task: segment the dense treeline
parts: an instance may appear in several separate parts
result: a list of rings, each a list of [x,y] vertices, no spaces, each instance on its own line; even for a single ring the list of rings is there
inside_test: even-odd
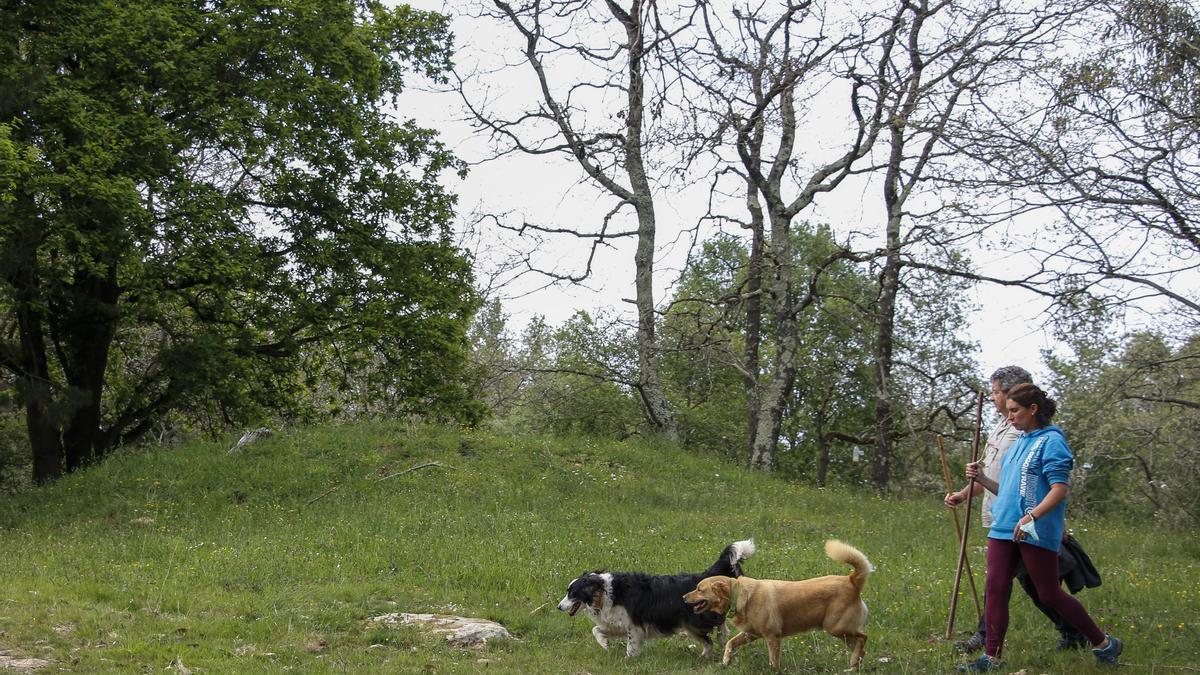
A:
[[[1069,341],[1068,355],[1045,354],[1051,379],[1041,384],[1059,395],[1060,415],[1056,421],[1066,429],[1076,455],[1073,508],[1099,512],[1122,511],[1168,524],[1189,525],[1200,519],[1200,497],[1186,487],[1200,477],[1200,460],[1194,440],[1200,431],[1200,344],[1195,337],[1182,343],[1158,333],[1140,332],[1112,338],[1100,325],[1086,339]],[[654,433],[642,414],[631,382],[631,328],[612,315],[580,312],[556,328],[537,317],[520,332],[512,331],[499,301],[485,304],[473,328],[473,385],[491,413],[489,423],[516,433],[586,434],[618,439]],[[832,482],[870,487],[870,360],[861,313],[835,296],[814,313],[806,330],[804,377],[796,389],[786,419],[779,472],[817,486]],[[938,492],[943,482],[935,435],[947,437],[956,467],[965,459],[974,410],[952,413],[939,405],[949,390],[968,396],[984,384],[974,378],[968,350],[949,330],[962,313],[937,307],[938,316],[919,316],[929,308],[907,308],[901,339],[905,378],[895,400],[908,434],[898,439],[896,489]],[[737,366],[730,360],[742,338],[736,313],[718,318],[691,316],[683,312],[668,315],[664,331],[676,339],[665,356],[664,385],[679,409],[682,444],[698,452],[720,454],[734,461],[745,461],[745,394]],[[705,260],[691,270],[736,272],[740,251],[735,243],[724,241],[705,245]],[[720,272],[686,286],[694,293],[698,284],[720,282]],[[849,273],[849,282],[868,290],[869,280]],[[928,377],[944,367],[963,377]],[[995,419],[985,408],[985,429]]]

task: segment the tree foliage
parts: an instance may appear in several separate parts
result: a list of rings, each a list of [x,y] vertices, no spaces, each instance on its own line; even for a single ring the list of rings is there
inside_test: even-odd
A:
[[[197,3],[179,0],[19,1],[0,4],[0,366],[15,374],[27,418],[37,479],[51,479],[142,435],[172,409],[204,407],[231,423],[286,405],[314,383],[305,363],[369,373],[401,413],[464,399],[453,378],[460,362],[465,324],[474,304],[469,263],[447,240],[453,200],[437,182],[439,173],[459,167],[433,133],[387,113],[409,76],[438,77],[449,67],[449,33],[443,16],[366,0],[294,0]]]
[[[800,223],[792,234],[796,286],[807,285],[819,266],[824,268],[813,284],[814,302],[797,317],[796,375],[783,420],[779,470],[823,485],[828,480],[858,482],[867,477],[868,465],[854,449],[873,445],[872,388],[872,339],[878,280],[850,261],[825,264],[838,247],[829,228]],[[683,440],[694,447],[735,457],[745,454],[745,440],[738,432],[749,413],[743,386],[742,357],[747,317],[748,252],[745,240],[725,234],[704,242],[687,266],[664,322],[664,381],[678,406]],[[897,369],[889,394],[895,402],[898,482],[924,484],[931,468],[918,459],[927,455],[934,431],[954,436],[979,384],[970,376],[972,347],[957,334],[970,305],[964,298],[965,281],[947,284],[933,273],[911,270],[905,272],[896,332]],[[763,355],[764,372],[770,373],[779,353],[768,340]],[[767,324],[764,334],[774,334],[774,328]]]
[[[1060,392],[1061,423],[1068,432],[1076,459],[1073,489],[1080,497],[1072,500],[1081,508],[1096,510],[1125,510],[1155,521],[1190,526],[1200,523],[1200,501],[1192,487],[1200,477],[1200,454],[1194,442],[1200,432],[1200,387],[1200,336],[1176,341],[1155,332],[1137,332],[1120,339],[1080,336],[1072,341],[1073,355],[1051,359],[1055,389]]]
[[[749,414],[743,360],[748,318],[747,303],[742,300],[749,276],[749,253],[741,240],[732,236],[718,236],[703,243],[690,258],[663,320],[662,337],[664,346],[663,375],[668,392],[676,403],[682,441],[686,446],[736,459],[745,458],[746,440],[743,431]]]
[[[551,327],[538,316],[526,327],[519,345],[511,351],[511,371],[523,373],[519,391],[500,422],[504,426],[517,430],[559,434],[592,434],[622,439],[632,435],[652,431],[641,413],[636,391],[637,381],[636,357],[632,348],[634,337],[627,326],[606,316],[580,311],[557,327]]]

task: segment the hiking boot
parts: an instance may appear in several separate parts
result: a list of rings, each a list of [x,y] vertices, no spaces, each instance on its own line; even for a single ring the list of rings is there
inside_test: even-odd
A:
[[[969,654],[983,649],[985,645],[985,636],[977,632],[965,640],[959,640],[954,643],[954,648],[958,651]]]
[[[984,653],[975,661],[968,663],[958,665],[958,672],[970,673],[983,672],[1004,669],[1003,663],[998,659],[993,659]]]
[[[1096,657],[1098,665],[1114,667],[1118,666],[1118,658],[1123,650],[1123,642],[1119,639],[1110,635],[1106,635],[1109,642],[1108,646],[1104,648],[1093,648],[1092,653]]]
[[[1068,651],[1081,649],[1089,645],[1088,641],[1083,636],[1062,634],[1054,647],[1054,651]]]

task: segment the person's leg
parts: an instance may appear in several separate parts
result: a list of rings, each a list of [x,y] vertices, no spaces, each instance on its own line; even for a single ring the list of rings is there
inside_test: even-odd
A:
[[[1057,554],[1053,551],[1032,545],[1022,543],[1017,546],[1031,582],[1035,589],[1036,601],[1052,610],[1084,636],[1095,647],[1105,642],[1105,635],[1094,622],[1081,603],[1062,589],[1059,582]]]
[[[1016,577],[1021,586],[1033,603],[1054,625],[1060,635],[1060,639],[1056,648],[1064,649],[1081,647],[1089,643],[1085,636],[1059,613],[1039,599],[1035,586],[1027,573],[1021,573]]]
[[[976,631],[966,638],[954,642],[954,648],[960,652],[969,653],[973,653],[983,649],[985,641],[986,621],[986,592],[977,625]]]
[[[985,612],[986,632],[985,653],[992,658],[1000,659],[1009,617],[1008,601],[1011,595],[1012,583],[1017,563],[1020,559],[1020,554],[1017,544],[1013,542],[989,538],[987,552],[987,569],[985,587]]]
[[[981,614],[977,626],[976,634],[980,636],[981,640],[986,638],[986,611],[988,599],[988,594],[985,584],[984,595],[983,593]],[[1007,604],[1010,600],[1010,596],[1003,601]],[[1011,584],[1009,587],[1011,597]],[[1018,559],[1018,568],[1020,564]]]

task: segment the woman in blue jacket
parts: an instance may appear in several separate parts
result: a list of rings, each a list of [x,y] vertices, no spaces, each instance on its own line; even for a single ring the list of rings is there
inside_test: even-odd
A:
[[[1007,415],[1011,424],[1022,432],[1003,457],[999,482],[987,479],[978,463],[967,465],[967,476],[997,495],[992,505],[992,523],[988,535],[986,589],[986,598],[1009,599],[1018,563],[1023,562],[1042,602],[1055,610],[1080,631],[1093,646],[1092,651],[1100,664],[1115,666],[1123,647],[1122,641],[1101,631],[1080,602],[1060,588],[1057,553],[1063,538],[1070,471],[1074,461],[1062,430],[1050,422],[1056,411],[1056,403],[1034,384],[1019,384],[1008,392]],[[1009,617],[1008,601],[989,602],[985,606],[986,637],[985,652],[977,661],[959,666],[964,673],[1002,669],[1000,659]]]

